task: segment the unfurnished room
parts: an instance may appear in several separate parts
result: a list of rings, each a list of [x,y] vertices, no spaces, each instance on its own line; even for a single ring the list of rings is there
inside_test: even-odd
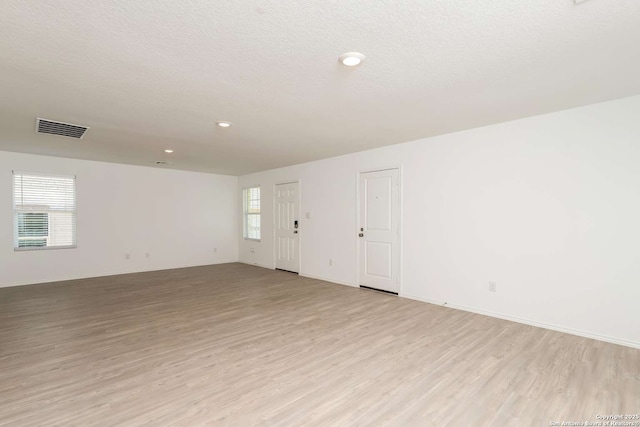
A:
[[[0,1],[0,426],[640,426],[640,2],[636,0],[342,0],[175,0],[39,1]]]

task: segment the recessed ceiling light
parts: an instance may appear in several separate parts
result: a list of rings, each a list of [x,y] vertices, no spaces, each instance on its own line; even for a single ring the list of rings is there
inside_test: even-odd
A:
[[[217,124],[218,126],[223,128],[227,128],[231,126],[231,123],[227,121],[218,121]]]
[[[175,151],[171,149],[165,149],[165,151],[164,149],[165,153],[172,153]]]
[[[359,65],[365,58],[363,54],[356,52],[349,52],[343,54],[339,56],[339,62],[346,66],[351,67]]]

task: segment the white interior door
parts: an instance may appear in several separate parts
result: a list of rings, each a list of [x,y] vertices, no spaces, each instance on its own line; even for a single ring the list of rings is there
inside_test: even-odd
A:
[[[359,243],[360,285],[391,292],[398,293],[400,289],[400,234],[400,212],[399,169],[390,169],[380,171],[361,173],[359,185]]]
[[[299,184],[296,182],[276,185],[275,196],[275,240],[276,268],[293,272],[299,272],[299,233],[300,229],[299,210]]]

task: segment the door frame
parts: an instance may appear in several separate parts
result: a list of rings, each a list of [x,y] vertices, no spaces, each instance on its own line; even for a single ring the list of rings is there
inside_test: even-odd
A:
[[[386,167],[370,168],[358,170],[355,175],[356,189],[356,196],[355,200],[356,206],[356,212],[355,221],[356,227],[353,233],[356,250],[356,287],[360,287],[360,267],[361,259],[359,239],[357,235],[359,232],[360,226],[360,178],[363,173],[380,172],[390,170],[398,170],[399,211],[398,244],[398,258],[399,256],[398,264],[399,268],[398,275],[398,297],[403,296],[403,277],[402,273],[403,255],[403,195],[403,170],[402,163],[398,165],[390,165]]]
[[[301,179],[297,179],[277,181],[273,184],[273,208],[272,229],[273,251],[273,269],[276,270],[277,246],[276,232],[277,216],[276,212],[277,202],[277,186],[285,184],[298,184],[298,212],[300,232],[298,234],[298,273],[296,274],[302,275],[302,241],[303,237],[301,211],[302,213],[302,186]]]

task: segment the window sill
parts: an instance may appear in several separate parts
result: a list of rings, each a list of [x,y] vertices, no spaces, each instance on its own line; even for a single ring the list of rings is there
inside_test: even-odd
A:
[[[14,252],[35,251],[51,250],[62,249],[73,249],[77,248],[76,244],[71,246],[61,246],[39,247],[14,247]]]
[[[261,242],[261,239],[247,238],[245,236],[244,240],[248,241]]]

